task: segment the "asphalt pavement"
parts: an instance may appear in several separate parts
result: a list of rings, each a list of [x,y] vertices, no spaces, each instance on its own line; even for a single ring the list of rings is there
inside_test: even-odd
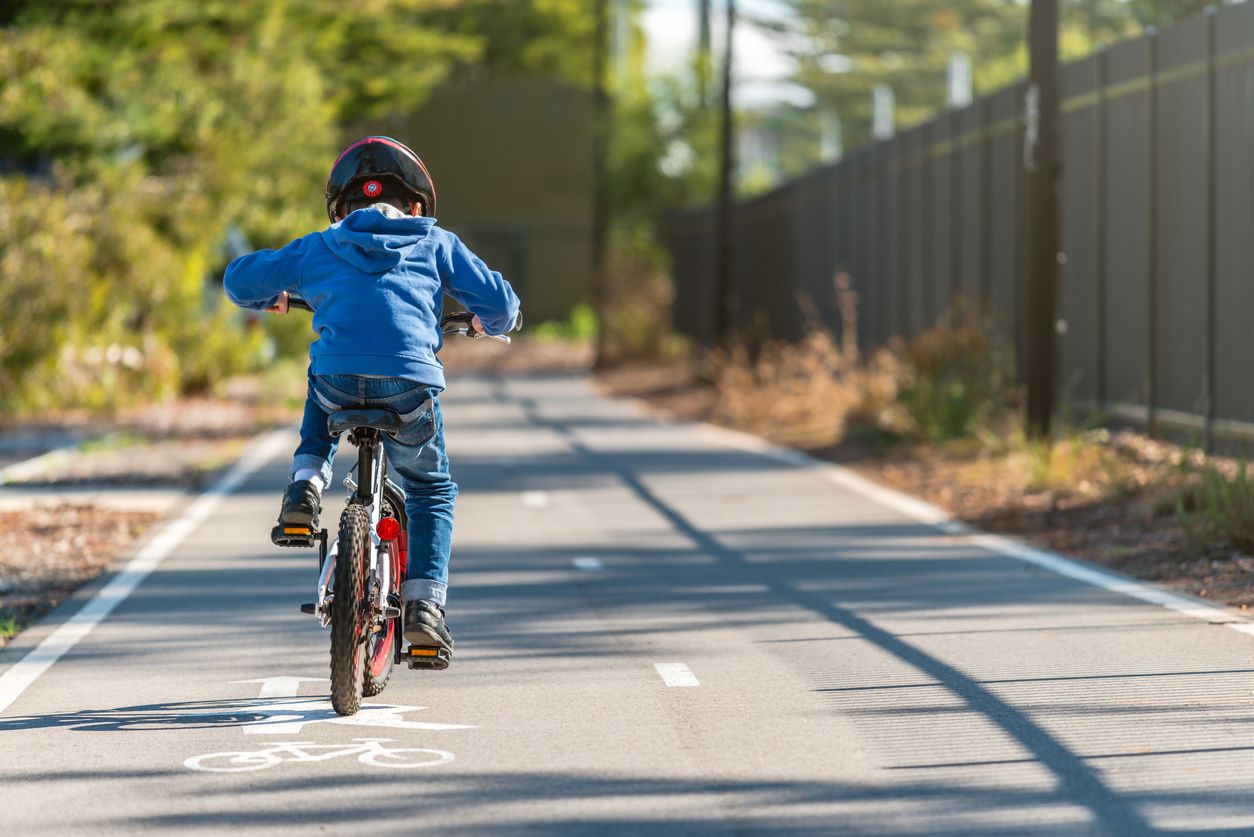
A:
[[[339,719],[327,701],[327,634],[297,608],[313,597],[317,566],[312,551],[275,549],[267,542],[295,434],[269,439],[229,484],[136,546],[137,565],[92,585],[0,654],[0,832],[12,835],[174,833],[559,834],[1254,834],[1254,637],[1239,616],[1158,595],[1141,586],[1018,558],[991,542],[922,523],[908,507],[819,468],[704,428],[658,421],[633,404],[604,398],[578,376],[455,379],[444,399],[450,452],[460,489],[449,610],[458,656],[447,672],[395,672],[392,684],[352,719]]]

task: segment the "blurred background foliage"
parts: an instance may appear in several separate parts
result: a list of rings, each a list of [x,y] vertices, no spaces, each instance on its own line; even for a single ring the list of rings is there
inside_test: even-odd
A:
[[[919,123],[947,105],[949,61],[956,53],[969,58],[975,96],[985,94],[1027,75],[1026,29],[1028,3],[1014,0],[779,0],[789,13],[751,16],[750,23],[769,33],[795,61],[792,81],[813,96],[810,103],[757,115],[756,122],[776,122],[767,129],[776,139],[810,137],[805,145],[786,142],[772,176],[795,175],[819,162],[819,120],[824,113],[838,116],[843,147],[850,150],[868,142],[872,135],[872,89],[885,84],[894,94],[897,127]],[[1203,11],[1209,0],[1060,0],[1060,52],[1063,60],[1073,60],[1152,26],[1162,26]],[[775,181],[758,176],[751,191],[762,191]]]

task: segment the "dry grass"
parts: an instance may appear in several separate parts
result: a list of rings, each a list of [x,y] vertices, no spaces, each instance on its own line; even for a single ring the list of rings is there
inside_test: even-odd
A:
[[[775,342],[765,345],[755,358],[743,347],[712,355],[706,360],[717,396],[711,418],[715,421],[765,435],[783,443],[805,447],[819,447],[843,440],[851,424],[862,422],[891,423],[897,394],[898,360],[888,352],[879,353],[867,363],[851,362],[830,333],[815,329],[798,344]]]

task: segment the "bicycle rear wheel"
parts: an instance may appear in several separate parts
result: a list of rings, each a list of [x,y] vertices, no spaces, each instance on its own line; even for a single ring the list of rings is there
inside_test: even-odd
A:
[[[341,514],[334,579],[334,597],[331,604],[331,701],[336,712],[341,715],[352,715],[360,709],[363,682],[365,633],[367,629],[367,603],[365,599],[365,572],[368,559],[369,518],[365,507],[351,502]]]

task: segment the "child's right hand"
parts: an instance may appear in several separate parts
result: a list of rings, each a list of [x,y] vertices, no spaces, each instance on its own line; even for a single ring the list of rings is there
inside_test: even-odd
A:
[[[274,305],[266,309],[264,309],[268,312],[283,314],[287,313],[289,309],[288,302],[290,294],[286,291],[281,291]]]
[[[475,333],[480,334],[485,333],[485,329],[479,315],[473,315],[471,321],[471,327]]]

